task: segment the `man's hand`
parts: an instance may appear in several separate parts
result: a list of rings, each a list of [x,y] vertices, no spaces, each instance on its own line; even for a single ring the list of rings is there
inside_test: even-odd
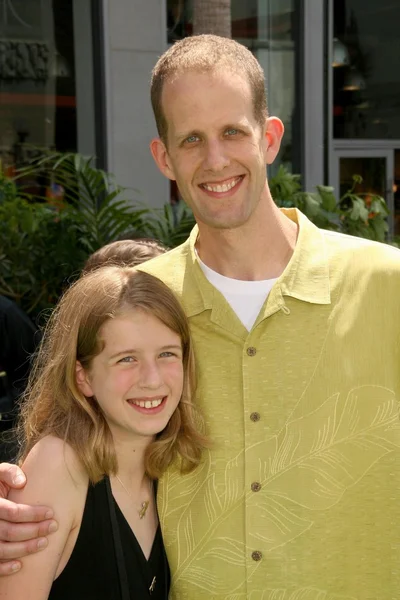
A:
[[[6,499],[10,489],[19,489],[25,487],[26,479],[24,473],[15,465],[4,463],[0,465],[0,576],[7,575],[17,572],[22,566],[20,560],[15,560],[45,548],[48,544],[47,535],[57,530],[58,526],[56,521],[52,520],[53,512],[49,507],[17,504]]]

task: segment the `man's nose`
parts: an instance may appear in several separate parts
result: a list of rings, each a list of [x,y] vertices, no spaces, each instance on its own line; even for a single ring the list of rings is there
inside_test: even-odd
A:
[[[229,165],[229,159],[227,155],[225,144],[219,140],[211,140],[206,144],[205,148],[206,156],[205,154],[204,165],[205,169],[215,172],[220,172]]]

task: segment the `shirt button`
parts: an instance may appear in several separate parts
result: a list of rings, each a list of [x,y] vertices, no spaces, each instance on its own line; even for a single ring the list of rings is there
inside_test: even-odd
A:
[[[255,347],[248,347],[246,353],[247,351],[247,355],[251,357],[255,356],[257,351]]]
[[[250,416],[251,421],[256,422],[260,420],[260,414],[257,412],[252,412]]]
[[[253,551],[251,555],[252,559],[257,562],[261,560],[262,558],[262,553],[259,551]]]
[[[259,482],[253,482],[251,485],[251,489],[253,492],[257,492],[260,491],[262,486],[261,485]]]

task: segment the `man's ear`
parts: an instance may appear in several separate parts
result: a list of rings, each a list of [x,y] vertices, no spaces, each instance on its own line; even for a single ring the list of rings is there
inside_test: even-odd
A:
[[[167,149],[163,141],[159,138],[154,138],[150,144],[150,149],[153,157],[158,167],[162,174],[171,180],[176,180],[174,174],[168,153]]]
[[[95,396],[94,395],[90,382],[89,378],[87,373],[79,361],[76,361],[76,368],[75,372],[76,378],[76,383],[78,388],[84,396],[89,397]]]
[[[265,148],[266,164],[271,164],[275,159],[278,153],[280,148],[281,142],[284,132],[284,126],[282,122],[279,118],[275,117],[270,117],[266,120],[265,135]]]

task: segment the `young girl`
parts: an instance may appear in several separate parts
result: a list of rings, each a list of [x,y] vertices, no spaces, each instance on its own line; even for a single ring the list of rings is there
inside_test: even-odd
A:
[[[10,498],[20,503],[51,505],[59,526],[42,552],[25,558],[20,572],[0,581],[0,598],[14,600],[127,600],[151,598],[155,600],[168,598],[169,575],[155,504],[156,480],[172,461],[180,460],[182,472],[188,472],[198,466],[205,441],[196,428],[192,404],[194,385],[194,365],[188,325],[182,309],[171,291],[159,279],[127,267],[104,267],[81,278],[64,295],[47,326],[23,406],[22,424],[23,440],[22,460],[27,479],[25,489],[11,492]]]

